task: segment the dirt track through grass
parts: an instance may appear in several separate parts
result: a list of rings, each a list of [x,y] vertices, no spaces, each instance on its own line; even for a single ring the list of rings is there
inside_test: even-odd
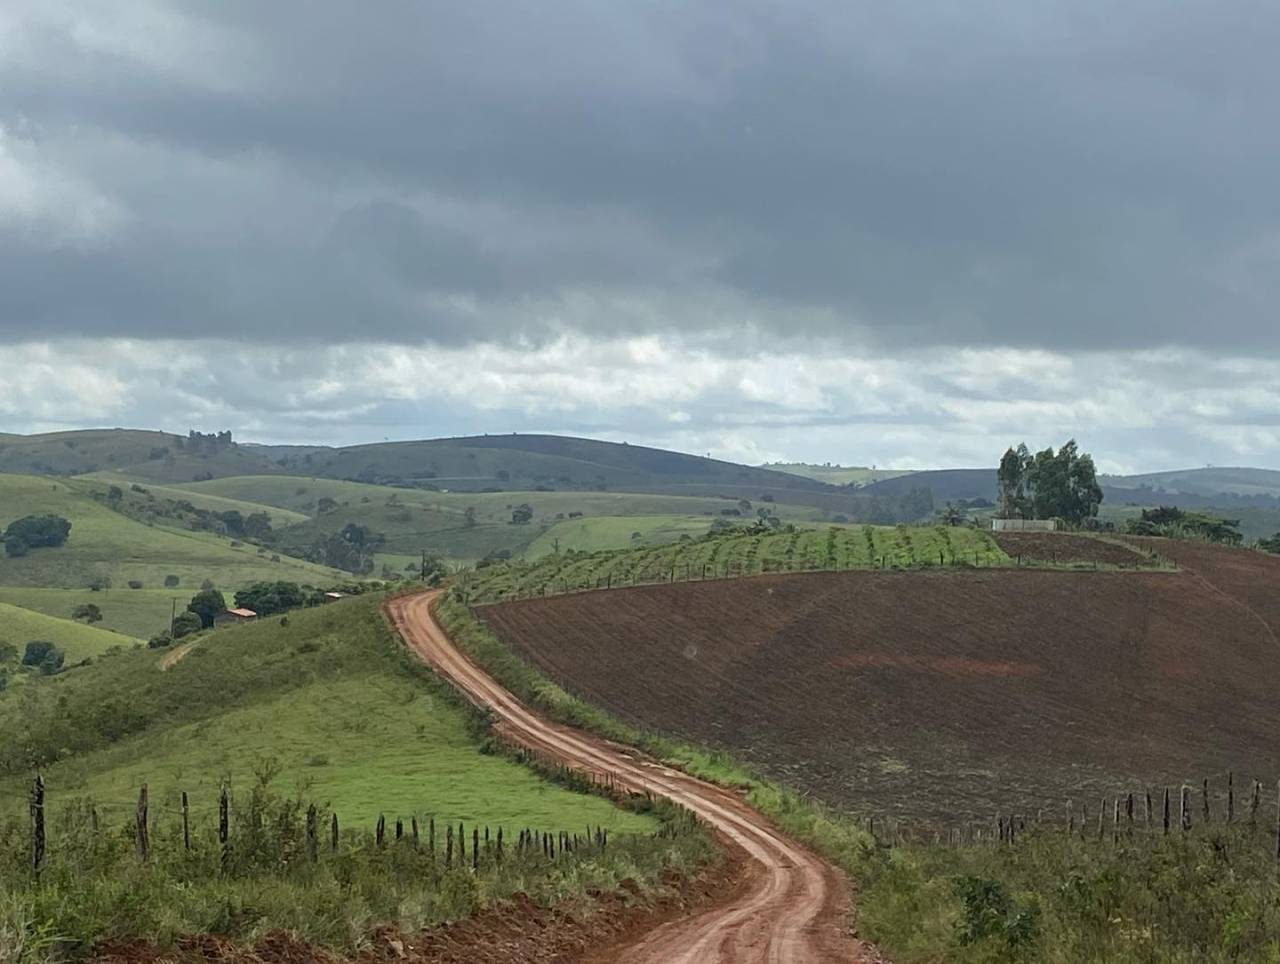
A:
[[[611,959],[632,964],[756,964],[815,964],[831,960],[874,961],[874,953],[843,934],[845,894],[842,878],[831,866],[784,837],[732,793],[638,756],[634,751],[548,721],[529,710],[453,645],[430,612],[437,593],[425,593],[391,600],[387,608],[405,643],[477,704],[488,707],[497,718],[499,732],[509,741],[542,752],[584,772],[609,773],[617,786],[634,793],[652,792],[690,809],[747,856],[751,882],[724,904],[689,919],[677,920],[620,949]]]

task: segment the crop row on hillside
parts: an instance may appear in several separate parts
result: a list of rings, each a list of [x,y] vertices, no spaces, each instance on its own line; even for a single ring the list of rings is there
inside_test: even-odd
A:
[[[787,529],[764,533],[742,532],[639,549],[552,555],[537,561],[485,567],[463,584],[468,600],[476,604],[597,588],[721,578],[782,572],[827,571],[953,566],[989,566],[1007,564],[1009,560],[987,533],[966,528],[833,526],[817,529]]]

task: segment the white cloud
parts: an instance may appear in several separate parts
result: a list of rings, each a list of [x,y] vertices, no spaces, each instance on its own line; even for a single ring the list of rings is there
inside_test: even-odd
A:
[[[922,352],[910,355],[843,354],[837,343],[794,343],[786,352],[763,348],[732,357],[718,355],[706,345],[677,338],[603,339],[568,333],[544,345],[417,347],[347,344],[311,351],[208,341],[75,340],[7,346],[0,355],[0,431],[22,432],[59,426],[130,425],[176,430],[230,428],[246,440],[339,443],[503,431],[550,431],[651,444],[745,461],[808,460],[907,468],[990,465],[1007,444],[1024,439],[1033,446],[1057,444],[1074,435],[1105,471],[1128,472],[1208,463],[1280,466],[1280,362],[1227,358],[1214,362],[1192,353],[1074,356],[1028,352],[1025,372],[1012,351]]]

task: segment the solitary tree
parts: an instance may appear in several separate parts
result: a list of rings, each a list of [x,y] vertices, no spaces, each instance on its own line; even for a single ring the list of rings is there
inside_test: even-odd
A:
[[[207,628],[212,626],[216,616],[227,609],[225,598],[221,592],[214,588],[203,589],[192,598],[187,607],[188,611],[194,613],[200,618],[202,627]]]
[[[82,619],[87,623],[93,623],[101,621],[103,617],[100,607],[92,603],[84,603],[74,607],[72,611],[72,618],[77,620]]]

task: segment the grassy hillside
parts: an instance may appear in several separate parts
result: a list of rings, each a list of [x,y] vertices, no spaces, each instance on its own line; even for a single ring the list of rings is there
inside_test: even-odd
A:
[[[287,793],[302,787],[310,800],[328,805],[347,823],[369,825],[379,812],[523,825],[580,827],[589,822],[624,829],[652,829],[645,819],[618,811],[605,801],[557,789],[504,758],[477,753],[464,710],[434,678],[410,661],[382,620],[378,597],[360,597],[325,607],[291,613],[286,626],[273,619],[203,635],[188,656],[162,673],[162,652],[141,649],[108,656],[78,671],[32,682],[17,692],[0,693],[0,731],[13,735],[0,750],[0,811],[22,809],[30,764],[42,761],[52,800],[91,795],[104,811],[129,809],[143,781],[165,801],[184,788],[205,812],[214,804],[220,780],[229,777],[235,786],[247,785],[264,759],[272,758],[280,770],[275,782]]]
[[[274,506],[315,517],[282,530],[282,545],[302,547],[353,522],[388,536],[384,552],[391,556],[415,556],[423,550],[458,560],[477,560],[498,549],[520,555],[536,541],[549,545],[543,529],[576,521],[569,514],[581,514],[582,520],[640,516],[703,517],[703,529],[726,509],[738,511],[737,501],[710,496],[682,497],[650,493],[517,491],[446,493],[314,478],[250,476],[177,486],[177,490]],[[776,503],[768,506],[785,521],[811,521],[821,517],[821,509]],[[533,511],[533,520],[526,525],[511,524],[513,507],[526,503]],[[612,539],[610,546],[627,546],[630,534],[642,525],[626,529],[622,543]],[[337,506],[324,513],[319,512],[320,499],[331,499]],[[467,509],[474,510],[474,526],[467,521]],[[607,532],[612,523],[600,523]]]
[[[730,534],[639,549],[550,555],[534,561],[491,565],[463,577],[462,590],[471,602],[480,603],[584,589],[658,582],[685,581],[774,572],[941,566],[1000,566],[1011,562],[987,532],[965,528],[834,526],[755,534],[739,530]]]
[[[1100,480],[1103,484],[1120,489],[1136,488],[1146,486],[1158,490],[1206,496],[1225,494],[1248,496],[1258,495],[1280,497],[1280,471],[1242,467],[1210,467],[1194,469],[1168,471],[1125,476],[1105,476]]]
[[[0,558],[0,585],[46,588],[84,589],[97,577],[109,576],[118,589],[131,580],[141,581],[144,588],[160,588],[167,575],[177,575],[183,586],[196,587],[206,578],[223,588],[238,588],[260,579],[281,579],[325,584],[345,577],[333,570],[286,558],[274,563],[254,546],[232,547],[228,541],[208,533],[185,532],[145,525],[112,511],[81,492],[78,484],[28,476],[0,475],[0,526],[27,514],[53,513],[71,520],[72,530],[64,546],[34,549],[20,558]]]
[[[560,521],[551,526],[529,544],[524,553],[526,559],[536,559],[554,552],[591,552],[667,544],[678,540],[683,536],[699,537],[707,533],[714,519],[704,515],[650,515],[646,516],[617,516],[595,517]]]
[[[91,603],[99,607],[103,616],[102,622],[94,624],[97,628],[145,640],[169,626],[173,605],[181,612],[199,588],[198,584],[180,584],[177,588],[132,590],[126,587],[118,587],[96,592],[86,589],[59,589],[18,586],[0,586],[0,602],[66,620],[76,606]]]
[[[53,643],[65,652],[67,665],[100,655],[113,647],[136,645],[139,639],[94,626],[85,625],[67,618],[59,618],[0,602],[0,641],[13,644],[20,654],[29,640],[45,640]]]
[[[146,493],[160,500],[183,500],[196,507],[214,512],[238,511],[246,516],[258,512],[267,512],[274,529],[307,521],[307,514],[276,506],[220,496],[212,492],[204,491],[195,486],[169,485],[145,483]],[[136,479],[122,473],[112,472],[97,472],[80,477],[83,481],[107,486],[114,485],[126,489],[138,483]]]

